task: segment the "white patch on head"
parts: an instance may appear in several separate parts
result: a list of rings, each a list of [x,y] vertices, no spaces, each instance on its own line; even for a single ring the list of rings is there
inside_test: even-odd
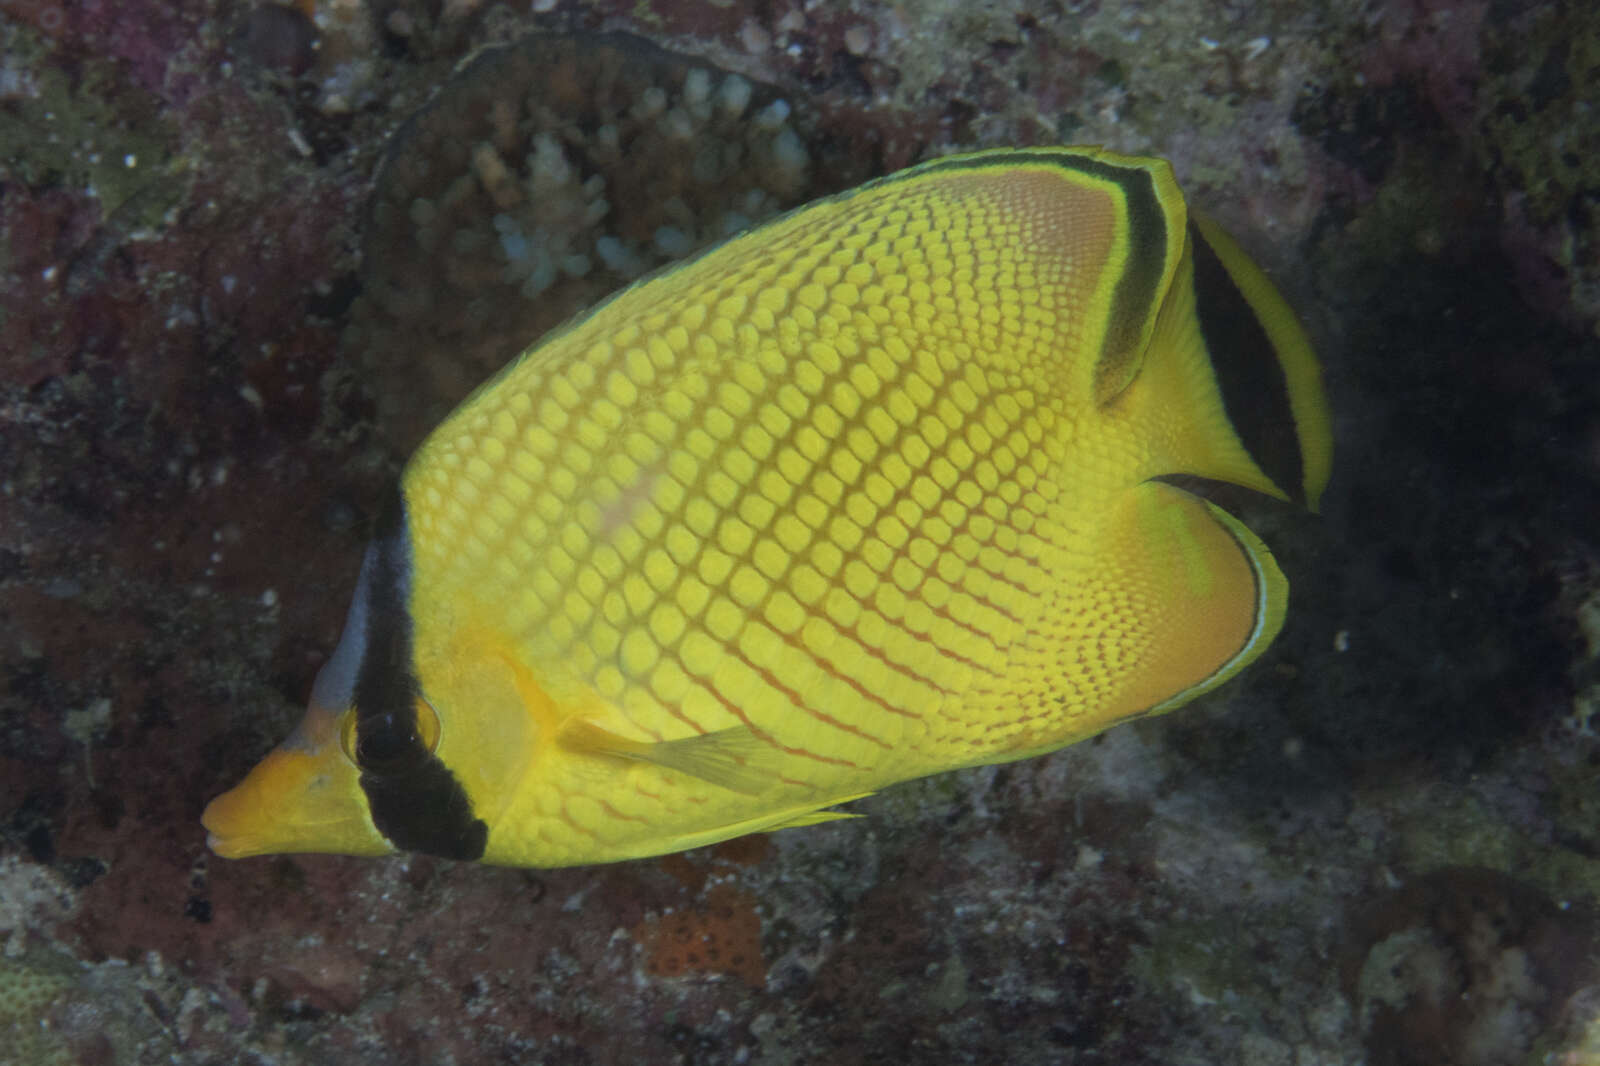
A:
[[[318,673],[310,698],[310,705],[337,714],[352,705],[356,680],[366,651],[371,605],[371,588],[377,564],[378,544],[374,542],[368,546],[341,637],[332,655]]]

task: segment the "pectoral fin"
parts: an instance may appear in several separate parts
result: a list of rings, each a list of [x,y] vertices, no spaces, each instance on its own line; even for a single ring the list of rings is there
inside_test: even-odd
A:
[[[776,780],[772,764],[779,753],[748,727],[741,725],[704,734],[667,741],[649,742],[627,739],[585,719],[568,723],[561,732],[561,743],[570,750],[639,761],[671,769],[741,794],[757,795],[767,790]]]

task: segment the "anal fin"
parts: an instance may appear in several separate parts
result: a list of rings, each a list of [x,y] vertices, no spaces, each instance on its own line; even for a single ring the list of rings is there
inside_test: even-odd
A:
[[[1158,522],[1165,532],[1146,531],[1157,553],[1166,540],[1168,604],[1160,614],[1157,647],[1166,644],[1170,651],[1152,656],[1152,673],[1174,690],[1149,710],[1161,714],[1214,689],[1238,674],[1268,648],[1282,627],[1287,609],[1288,584],[1266,544],[1236,517],[1217,505],[1171,485],[1155,481],[1140,488],[1161,501],[1148,503],[1147,510],[1165,514]]]
[[[1102,537],[1098,580],[1108,583],[1106,599],[1134,604],[1127,618],[1101,617],[1101,639],[1113,667],[1121,665],[1114,687],[1119,697],[1109,709],[1123,715],[1166,712],[1222,684],[1264,651],[1282,626],[1287,600],[1287,583],[1265,544],[1235,517],[1214,504],[1168,483],[1151,481],[1127,491]]]
[[[982,697],[997,719],[1004,759],[1028,757],[1081,740],[1128,718],[1169,711],[1229,680],[1264,651],[1283,625],[1288,585],[1263,541],[1225,510],[1173,485],[1153,480],[1132,487],[1114,500],[1083,565],[1064,575],[1033,628],[1011,649],[1008,683]]]

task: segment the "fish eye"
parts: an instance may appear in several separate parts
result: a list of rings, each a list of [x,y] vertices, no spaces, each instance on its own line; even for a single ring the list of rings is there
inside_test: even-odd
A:
[[[393,774],[410,769],[419,764],[436,750],[441,730],[438,715],[427,700],[419,698],[415,701],[413,721],[407,723],[391,711],[359,718],[353,709],[345,713],[340,730],[342,750],[347,758],[365,773]]]

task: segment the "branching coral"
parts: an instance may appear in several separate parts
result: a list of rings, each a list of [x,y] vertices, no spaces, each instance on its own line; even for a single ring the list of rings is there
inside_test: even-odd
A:
[[[396,136],[377,180],[364,236],[363,297],[349,341],[374,370],[381,416],[398,444],[410,445],[472,386],[548,329],[637,277],[794,204],[813,192],[814,153],[798,131],[789,103],[769,88],[624,35],[537,36],[483,53],[465,65]]]

